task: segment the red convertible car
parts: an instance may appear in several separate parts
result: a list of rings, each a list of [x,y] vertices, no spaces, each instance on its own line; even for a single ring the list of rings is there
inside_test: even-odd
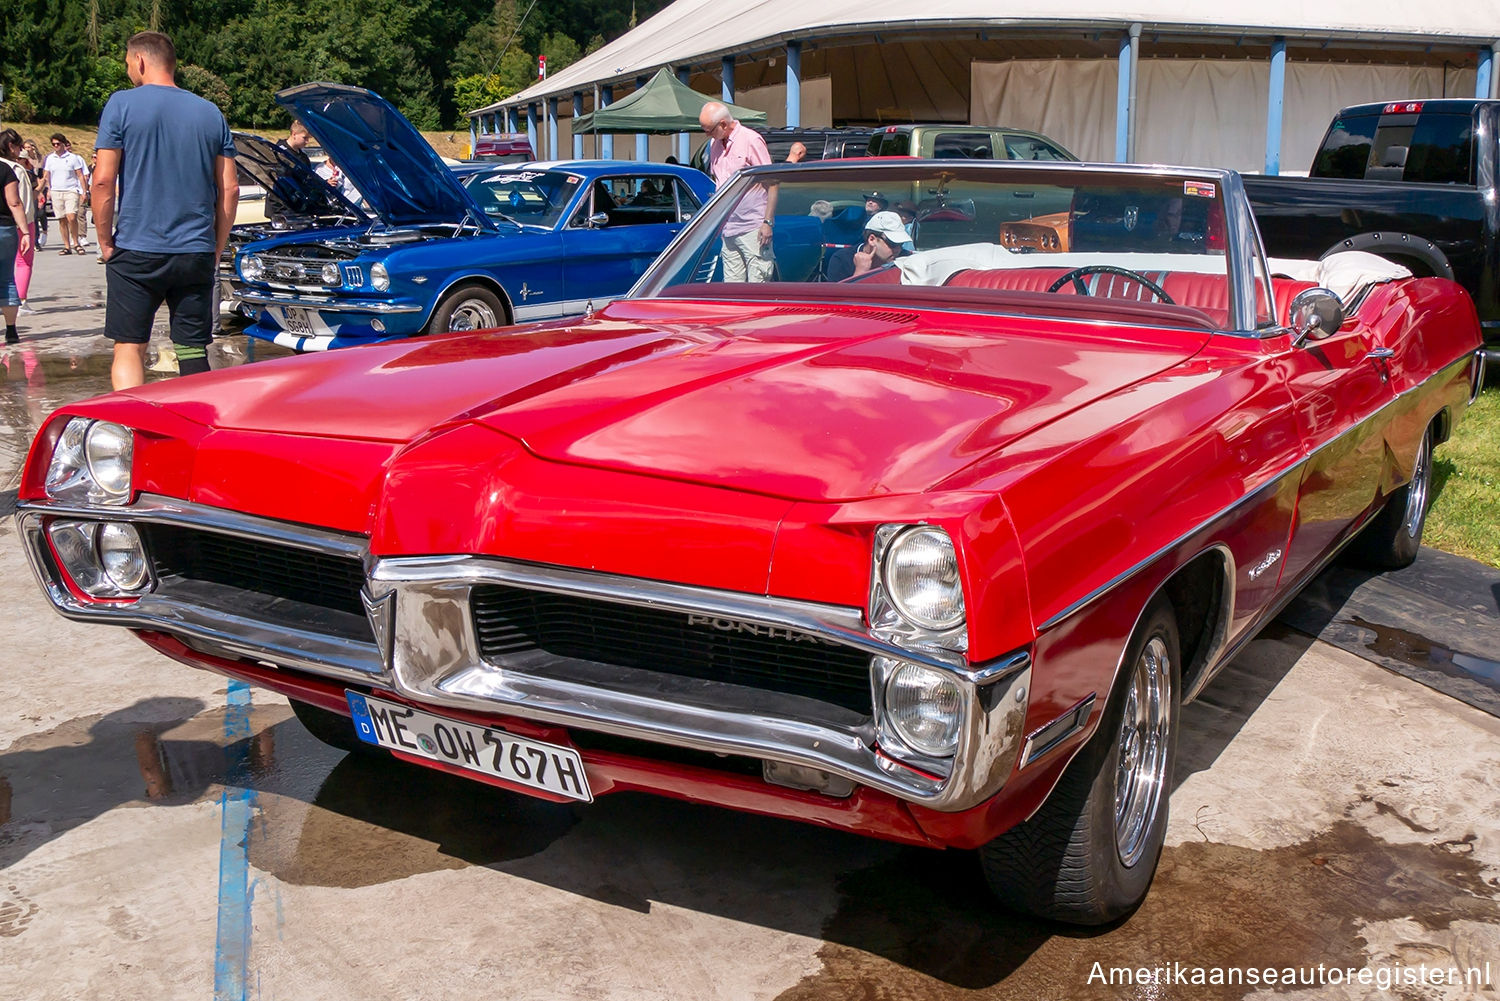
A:
[[[17,517],[38,581],[63,616],[127,627],[167,656],[284,694],[308,729],[332,745],[405,759],[539,797],[577,801],[633,789],[929,846],[977,850],[994,893],[1008,906],[1066,921],[1097,924],[1127,914],[1145,896],[1163,844],[1180,711],[1297,590],[1347,546],[1381,567],[1413,560],[1422,533],[1435,447],[1449,436],[1482,382],[1476,310],[1462,288],[1361,257],[1267,262],[1237,174],[1222,171],[1045,164],[860,161],[748,170],[707,205],[624,299],[580,320],[420,339],[254,365],[107,395],[54,413],[30,450]],[[819,252],[817,227],[780,225],[821,202],[854,203],[872,189],[917,206],[908,241],[867,242],[850,281],[723,281],[731,253],[791,260]]]

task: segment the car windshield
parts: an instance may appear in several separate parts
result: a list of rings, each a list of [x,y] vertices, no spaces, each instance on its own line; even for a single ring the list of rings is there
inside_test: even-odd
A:
[[[504,170],[477,173],[463,181],[471,196],[488,215],[498,218],[507,217],[521,224],[552,228],[556,225],[581,183],[581,178],[577,175],[561,171],[545,170]]]
[[[819,165],[744,174],[706,208],[633,291],[637,297],[665,296],[866,298],[1115,318],[1156,325],[1236,329],[1236,260],[1259,256],[1252,228],[1226,225],[1225,174],[1054,166],[970,165],[926,161],[910,165]],[[1256,326],[1269,322],[1265,291],[1257,288]],[[1245,271],[1258,286],[1266,281],[1255,260]]]

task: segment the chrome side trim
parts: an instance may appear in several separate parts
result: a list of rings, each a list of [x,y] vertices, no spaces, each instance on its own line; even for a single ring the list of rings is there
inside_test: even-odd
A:
[[[273,292],[254,291],[246,288],[240,296],[241,301],[256,305],[272,305],[308,309],[329,312],[342,312],[388,314],[420,313],[425,307],[419,305],[377,300],[351,299],[337,299],[330,297],[315,297]]]
[[[1181,545],[1231,514],[1241,506],[1257,498],[1265,491],[1273,488],[1287,476],[1306,466],[1314,458],[1421,389],[1428,379],[1397,394],[1359,423],[1350,427],[1267,477],[1266,481],[1254,490],[1232,502],[1116,576],[1080,598],[1046,620],[1038,628],[1039,633],[1049,630],[1091,605]],[[1471,356],[1467,354],[1440,369],[1432,378],[1444,377],[1452,368],[1471,363]]]

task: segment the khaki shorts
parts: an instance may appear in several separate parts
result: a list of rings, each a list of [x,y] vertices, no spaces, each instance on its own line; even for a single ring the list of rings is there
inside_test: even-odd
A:
[[[54,189],[51,193],[51,197],[54,217],[60,219],[64,217],[76,215],[80,207],[81,201],[81,193],[73,190],[58,190]]]

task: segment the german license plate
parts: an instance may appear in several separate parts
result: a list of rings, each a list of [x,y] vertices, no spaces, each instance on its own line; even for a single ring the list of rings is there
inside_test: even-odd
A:
[[[592,802],[592,797],[580,755],[573,749],[520,737],[502,730],[469,724],[356,692],[345,691],[357,735],[363,742],[455,766],[568,798]]]
[[[313,324],[307,309],[295,307],[283,307],[283,313],[284,321],[283,328],[289,333],[299,336],[310,336],[314,335]]]

